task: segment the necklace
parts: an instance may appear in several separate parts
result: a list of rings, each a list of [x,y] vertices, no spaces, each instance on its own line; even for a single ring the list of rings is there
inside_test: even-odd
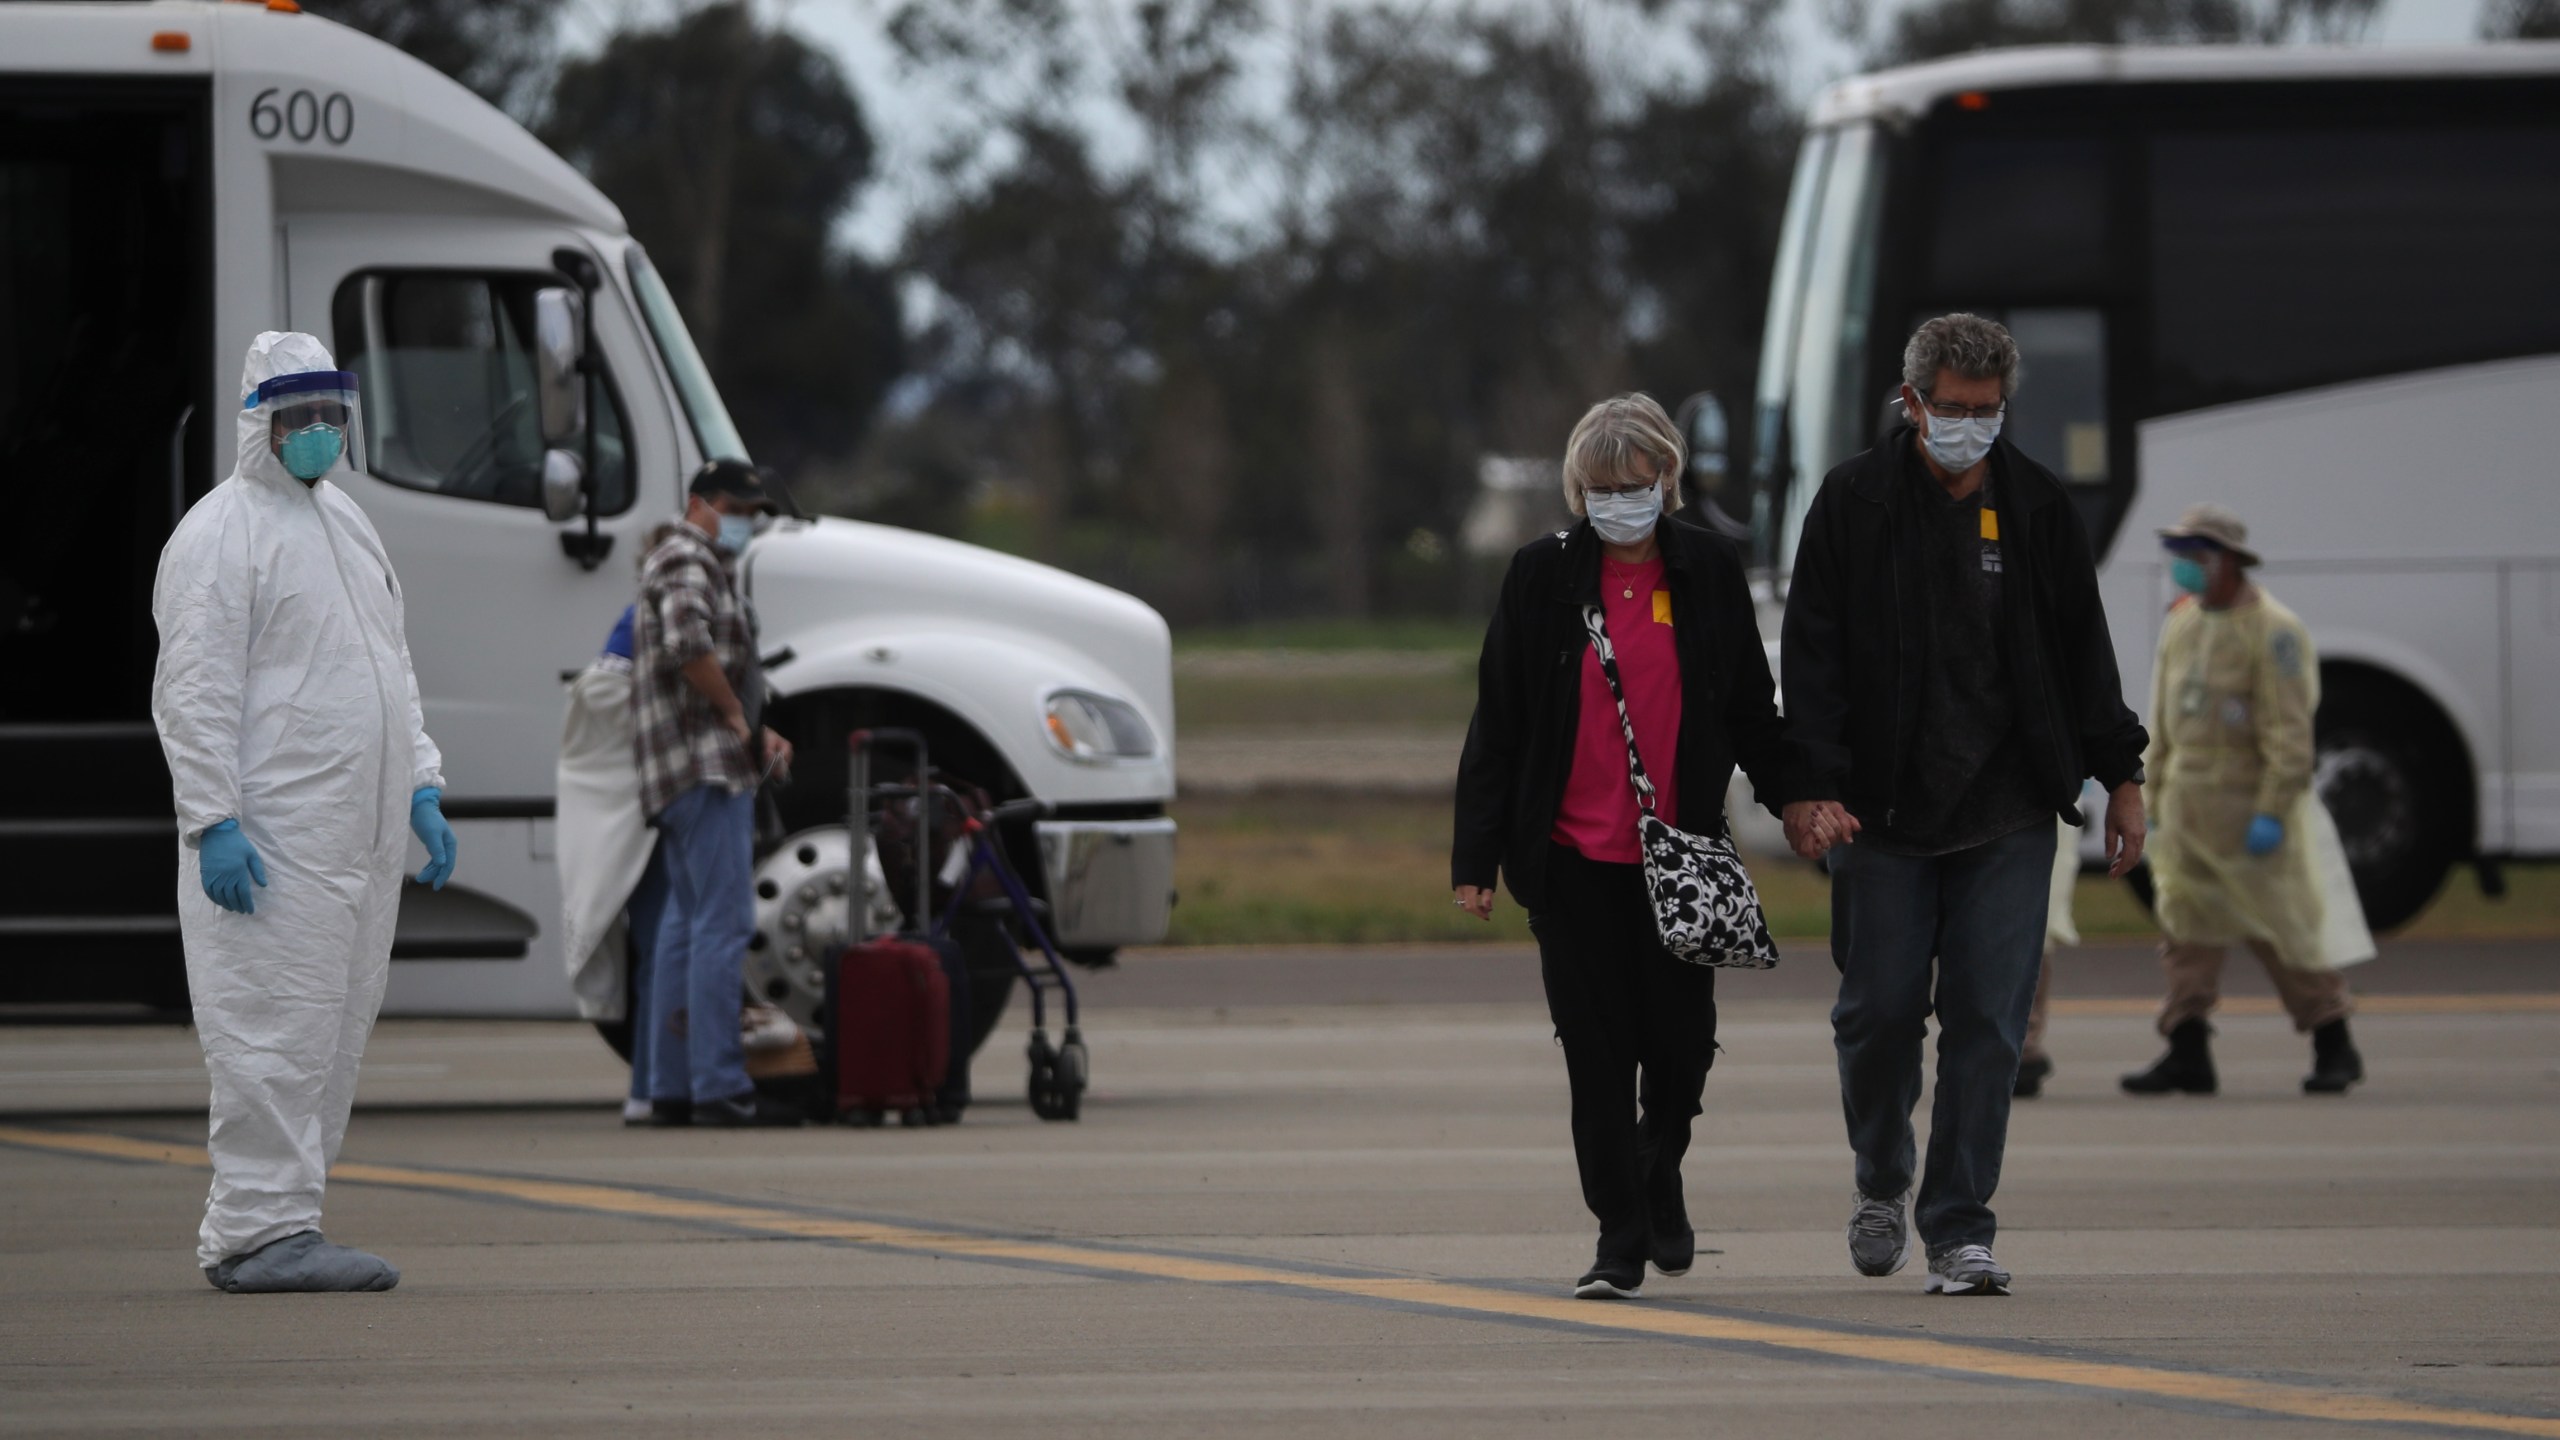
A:
[[[1604,568],[1614,573],[1622,586],[1621,595],[1623,599],[1632,599],[1634,594],[1632,586],[1634,570],[1642,567],[1632,567],[1622,570],[1604,556],[1603,558]]]

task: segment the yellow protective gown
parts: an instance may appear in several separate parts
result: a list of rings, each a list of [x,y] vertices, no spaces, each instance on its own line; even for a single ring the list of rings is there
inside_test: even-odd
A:
[[[2372,958],[2374,950],[2333,821],[2314,789],[2313,717],[2319,698],[2317,656],[2300,619],[2260,588],[2251,593],[2227,610],[2212,611],[2193,598],[2181,599],[2164,624],[2154,676],[2146,800],[2157,829],[2148,846],[2159,922],[2173,943],[2268,942],[2290,968],[2332,969]],[[2244,838],[2253,818],[2263,812],[2284,822],[2284,841],[2263,858],[2248,855]]]

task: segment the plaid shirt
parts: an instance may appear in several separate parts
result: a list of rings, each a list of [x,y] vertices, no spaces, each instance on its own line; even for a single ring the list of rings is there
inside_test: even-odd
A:
[[[635,740],[643,813],[653,819],[688,788],[715,784],[735,793],[754,789],[759,778],[751,752],[682,673],[682,666],[705,653],[714,654],[733,691],[752,715],[760,676],[752,621],[738,594],[735,575],[703,531],[686,522],[644,559],[633,631]]]

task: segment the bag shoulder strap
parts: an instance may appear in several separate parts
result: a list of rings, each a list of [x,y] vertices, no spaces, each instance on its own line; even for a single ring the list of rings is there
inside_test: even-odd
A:
[[[1627,749],[1630,779],[1643,813],[1652,817],[1656,811],[1656,791],[1642,765],[1624,689],[1606,627],[1601,605],[1587,602],[1583,609],[1584,624],[1616,705]]]

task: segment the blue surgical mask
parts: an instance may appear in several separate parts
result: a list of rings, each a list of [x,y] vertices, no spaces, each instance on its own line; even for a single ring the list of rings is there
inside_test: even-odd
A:
[[[755,534],[753,517],[745,516],[723,515],[720,519],[719,530],[714,542],[720,550],[731,555],[741,554]]]
[[[294,431],[287,435],[278,450],[279,458],[289,473],[308,484],[316,482],[336,464],[343,450],[345,432],[339,427],[326,424],[314,424]]]
[[[2205,567],[2198,559],[2183,555],[2174,555],[2169,562],[2169,576],[2173,584],[2183,593],[2202,596],[2208,585],[2208,577]]]
[[[1950,419],[1930,413],[1923,443],[1931,457],[1950,473],[1960,475],[1969,470],[1988,454],[2000,432],[2005,414],[1982,418]]]
[[[1586,513],[1599,537],[1610,544],[1631,545],[1640,543],[1656,528],[1662,509],[1662,493],[1659,484],[1641,489],[1611,494],[1586,490],[1584,497]]]

